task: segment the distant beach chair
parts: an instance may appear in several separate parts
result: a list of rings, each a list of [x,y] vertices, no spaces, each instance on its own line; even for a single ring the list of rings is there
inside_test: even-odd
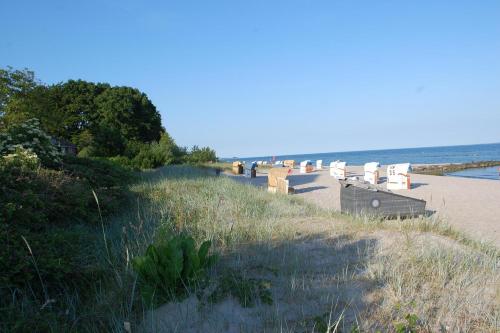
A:
[[[377,162],[370,162],[364,164],[364,180],[369,183],[374,185],[378,184],[379,178],[379,173],[378,169],[381,165]]]
[[[395,164],[387,166],[387,189],[392,190],[411,189],[411,182],[409,172],[411,171],[411,167],[410,163],[404,163],[402,164]]]
[[[317,160],[316,163],[316,168],[317,170],[321,170],[322,168],[322,163],[323,161],[321,160]]]
[[[292,168],[292,170],[295,166],[295,160],[284,160],[283,163],[284,166],[287,167]]]
[[[234,161],[232,164],[232,173],[236,175],[243,174],[243,164],[239,161]]]
[[[337,179],[346,179],[346,167],[347,163],[346,162],[337,160],[338,161],[332,162],[330,164],[330,175]]]
[[[269,170],[268,177],[268,191],[274,193],[279,192],[277,193],[282,193],[287,194],[293,191],[293,188],[289,188],[289,180],[286,179],[289,173],[291,173],[291,169],[287,167],[281,168],[273,168]]]
[[[311,161],[309,160],[305,160],[300,163],[300,173],[309,173],[313,171],[314,171],[314,169]]]
[[[255,162],[251,162],[253,163],[245,163],[244,168],[244,176],[248,178],[256,178],[256,171],[257,163]]]

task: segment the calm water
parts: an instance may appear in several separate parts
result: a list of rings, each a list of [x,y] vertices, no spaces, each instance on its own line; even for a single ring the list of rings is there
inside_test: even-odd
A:
[[[434,147],[380,150],[345,152],[336,152],[312,154],[292,155],[276,155],[274,159],[279,160],[292,159],[299,162],[303,160],[310,160],[314,161],[319,159],[323,160],[323,165],[329,165],[330,161],[340,160],[347,161],[349,165],[362,165],[367,162],[376,161],[384,165],[396,163],[402,163],[409,162],[415,164],[459,163],[478,161],[496,160],[500,162],[500,142],[493,144],[466,145],[458,146]],[[266,161],[271,161],[273,156],[260,156],[256,157],[242,158],[237,159],[250,162],[259,160]],[[480,178],[480,176],[490,172],[482,174],[473,173],[468,176]],[[231,161],[236,159],[226,159],[224,160]]]
[[[447,176],[453,176],[470,178],[493,179],[500,180],[500,173],[499,168],[500,167],[496,166],[495,167],[481,168],[473,169],[469,169],[455,172],[447,174]]]

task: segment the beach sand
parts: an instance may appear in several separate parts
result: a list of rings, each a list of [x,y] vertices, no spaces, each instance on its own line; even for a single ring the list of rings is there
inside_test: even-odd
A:
[[[458,230],[475,239],[493,243],[496,247],[500,246],[500,181],[492,180],[411,174],[412,189],[393,191],[396,193],[424,200],[428,203],[425,209],[433,211],[435,215]],[[329,175],[329,170],[325,169],[306,174],[300,174],[296,168],[289,177],[290,186],[294,187],[297,195],[315,204],[328,209],[340,210],[340,183]],[[253,179],[245,178],[241,176],[233,176],[239,181],[253,184],[257,186],[267,187],[267,174],[262,170],[257,172],[257,177]],[[348,177],[357,176],[362,178],[363,166],[348,166]],[[381,178],[380,185],[385,188],[385,169],[384,165],[381,169]]]

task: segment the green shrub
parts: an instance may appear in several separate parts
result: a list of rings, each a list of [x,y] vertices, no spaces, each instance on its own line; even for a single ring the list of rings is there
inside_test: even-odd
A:
[[[102,271],[99,265],[91,261],[92,255],[92,241],[89,235],[77,230],[66,230],[68,228],[48,227],[43,230],[31,230],[26,227],[21,227],[14,225],[0,224],[0,241],[2,245],[2,251],[0,251],[0,300],[9,295],[9,291],[14,290],[21,294],[24,288],[28,287],[37,297],[44,298],[44,293],[52,294],[60,291],[64,288],[86,285],[93,279],[101,275]]]
[[[193,146],[187,157],[188,162],[194,164],[210,162],[216,162],[217,160],[216,154],[214,150],[213,150],[208,147],[199,148],[198,146]]]
[[[40,167],[40,160],[37,155],[30,150],[26,149],[22,147],[16,147],[13,153],[1,157],[4,164],[21,169],[35,170]]]
[[[5,156],[10,154],[14,154],[16,150],[23,149],[28,150],[36,155],[45,166],[53,166],[58,165],[61,161],[61,154],[57,148],[51,142],[51,138],[44,132],[40,128],[40,122],[36,119],[31,119],[22,123],[10,125],[5,132],[0,133],[0,156]]]
[[[105,187],[122,186],[134,180],[134,176],[129,169],[124,168],[117,164],[104,158],[84,158],[69,156],[64,156],[62,170],[67,174],[75,178],[87,180],[93,188]]]
[[[44,284],[52,288],[66,282],[77,284],[86,279],[97,261],[87,249],[93,244],[87,229],[76,232],[86,225],[96,225],[100,220],[96,202],[92,190],[97,193],[103,215],[114,213],[127,198],[127,188],[122,184],[129,179],[129,172],[108,161],[99,161],[75,158],[65,158],[64,170],[54,170],[29,167],[17,157],[13,159],[0,158],[0,242],[3,246],[0,257],[0,298],[5,297],[4,293],[9,293],[7,289],[26,287],[36,292],[41,288],[40,276]],[[38,263],[39,272],[35,272],[33,260],[21,235],[29,242]],[[93,260],[94,264],[86,264]]]
[[[193,237],[181,235],[172,238],[157,245],[152,244],[148,248],[145,255],[134,258],[132,262],[134,270],[138,273],[142,296],[144,300],[148,305],[155,306],[169,301],[177,297],[183,296],[194,287],[203,283],[206,279],[206,270],[216,262],[216,256],[208,254],[211,242],[206,240],[197,250]]]

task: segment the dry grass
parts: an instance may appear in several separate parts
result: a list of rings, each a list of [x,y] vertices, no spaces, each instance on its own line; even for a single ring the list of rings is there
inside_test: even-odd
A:
[[[237,183],[225,177],[205,177],[196,171],[183,168],[168,168],[153,173],[135,188],[150,205],[150,209],[161,222],[156,231],[163,228],[188,231],[197,238],[214,240],[222,259],[212,275],[216,276],[227,270],[238,271],[246,277],[269,280],[274,301],[273,305],[260,304],[253,308],[242,308],[231,298],[217,305],[205,304],[191,298],[181,303],[168,305],[154,313],[145,321],[148,327],[161,328],[165,331],[199,330],[208,331],[270,331],[301,332],[324,331],[325,327],[343,331],[351,329],[393,331],[397,322],[404,323],[406,314],[415,314],[419,319],[415,328],[421,331],[434,331],[439,330],[480,332],[497,331],[499,323],[499,287],[498,252],[493,247],[473,241],[436,220],[424,219],[393,221],[348,218],[310,205],[297,198],[270,194],[247,185]],[[184,319],[175,319],[180,311],[184,311]]]
[[[136,195],[134,201],[119,215],[104,222],[103,238],[95,245],[95,260],[100,260],[107,269],[107,280],[95,281],[90,304],[81,304],[80,295],[71,294],[58,296],[56,302],[64,305],[73,316],[69,327],[91,332],[124,330],[124,324],[132,326],[132,331],[186,332],[304,332],[395,331],[397,323],[406,323],[404,317],[410,313],[420,318],[413,328],[418,331],[498,332],[500,319],[499,256],[497,248],[476,242],[457,232],[437,220],[425,219],[390,221],[348,217],[320,209],[295,196],[274,195],[252,186],[240,184],[224,176],[214,177],[212,170],[181,166],[164,168],[142,174],[142,180],[130,188]],[[171,232],[188,232],[199,241],[211,239],[221,259],[210,273],[212,284],[183,301],[167,304],[153,312],[142,305],[135,275],[130,264],[132,258],[143,253],[148,245]],[[227,273],[266,282],[273,300],[272,306],[258,301],[254,307],[243,308],[235,298],[229,297],[214,304],[205,301],[221,276]]]

